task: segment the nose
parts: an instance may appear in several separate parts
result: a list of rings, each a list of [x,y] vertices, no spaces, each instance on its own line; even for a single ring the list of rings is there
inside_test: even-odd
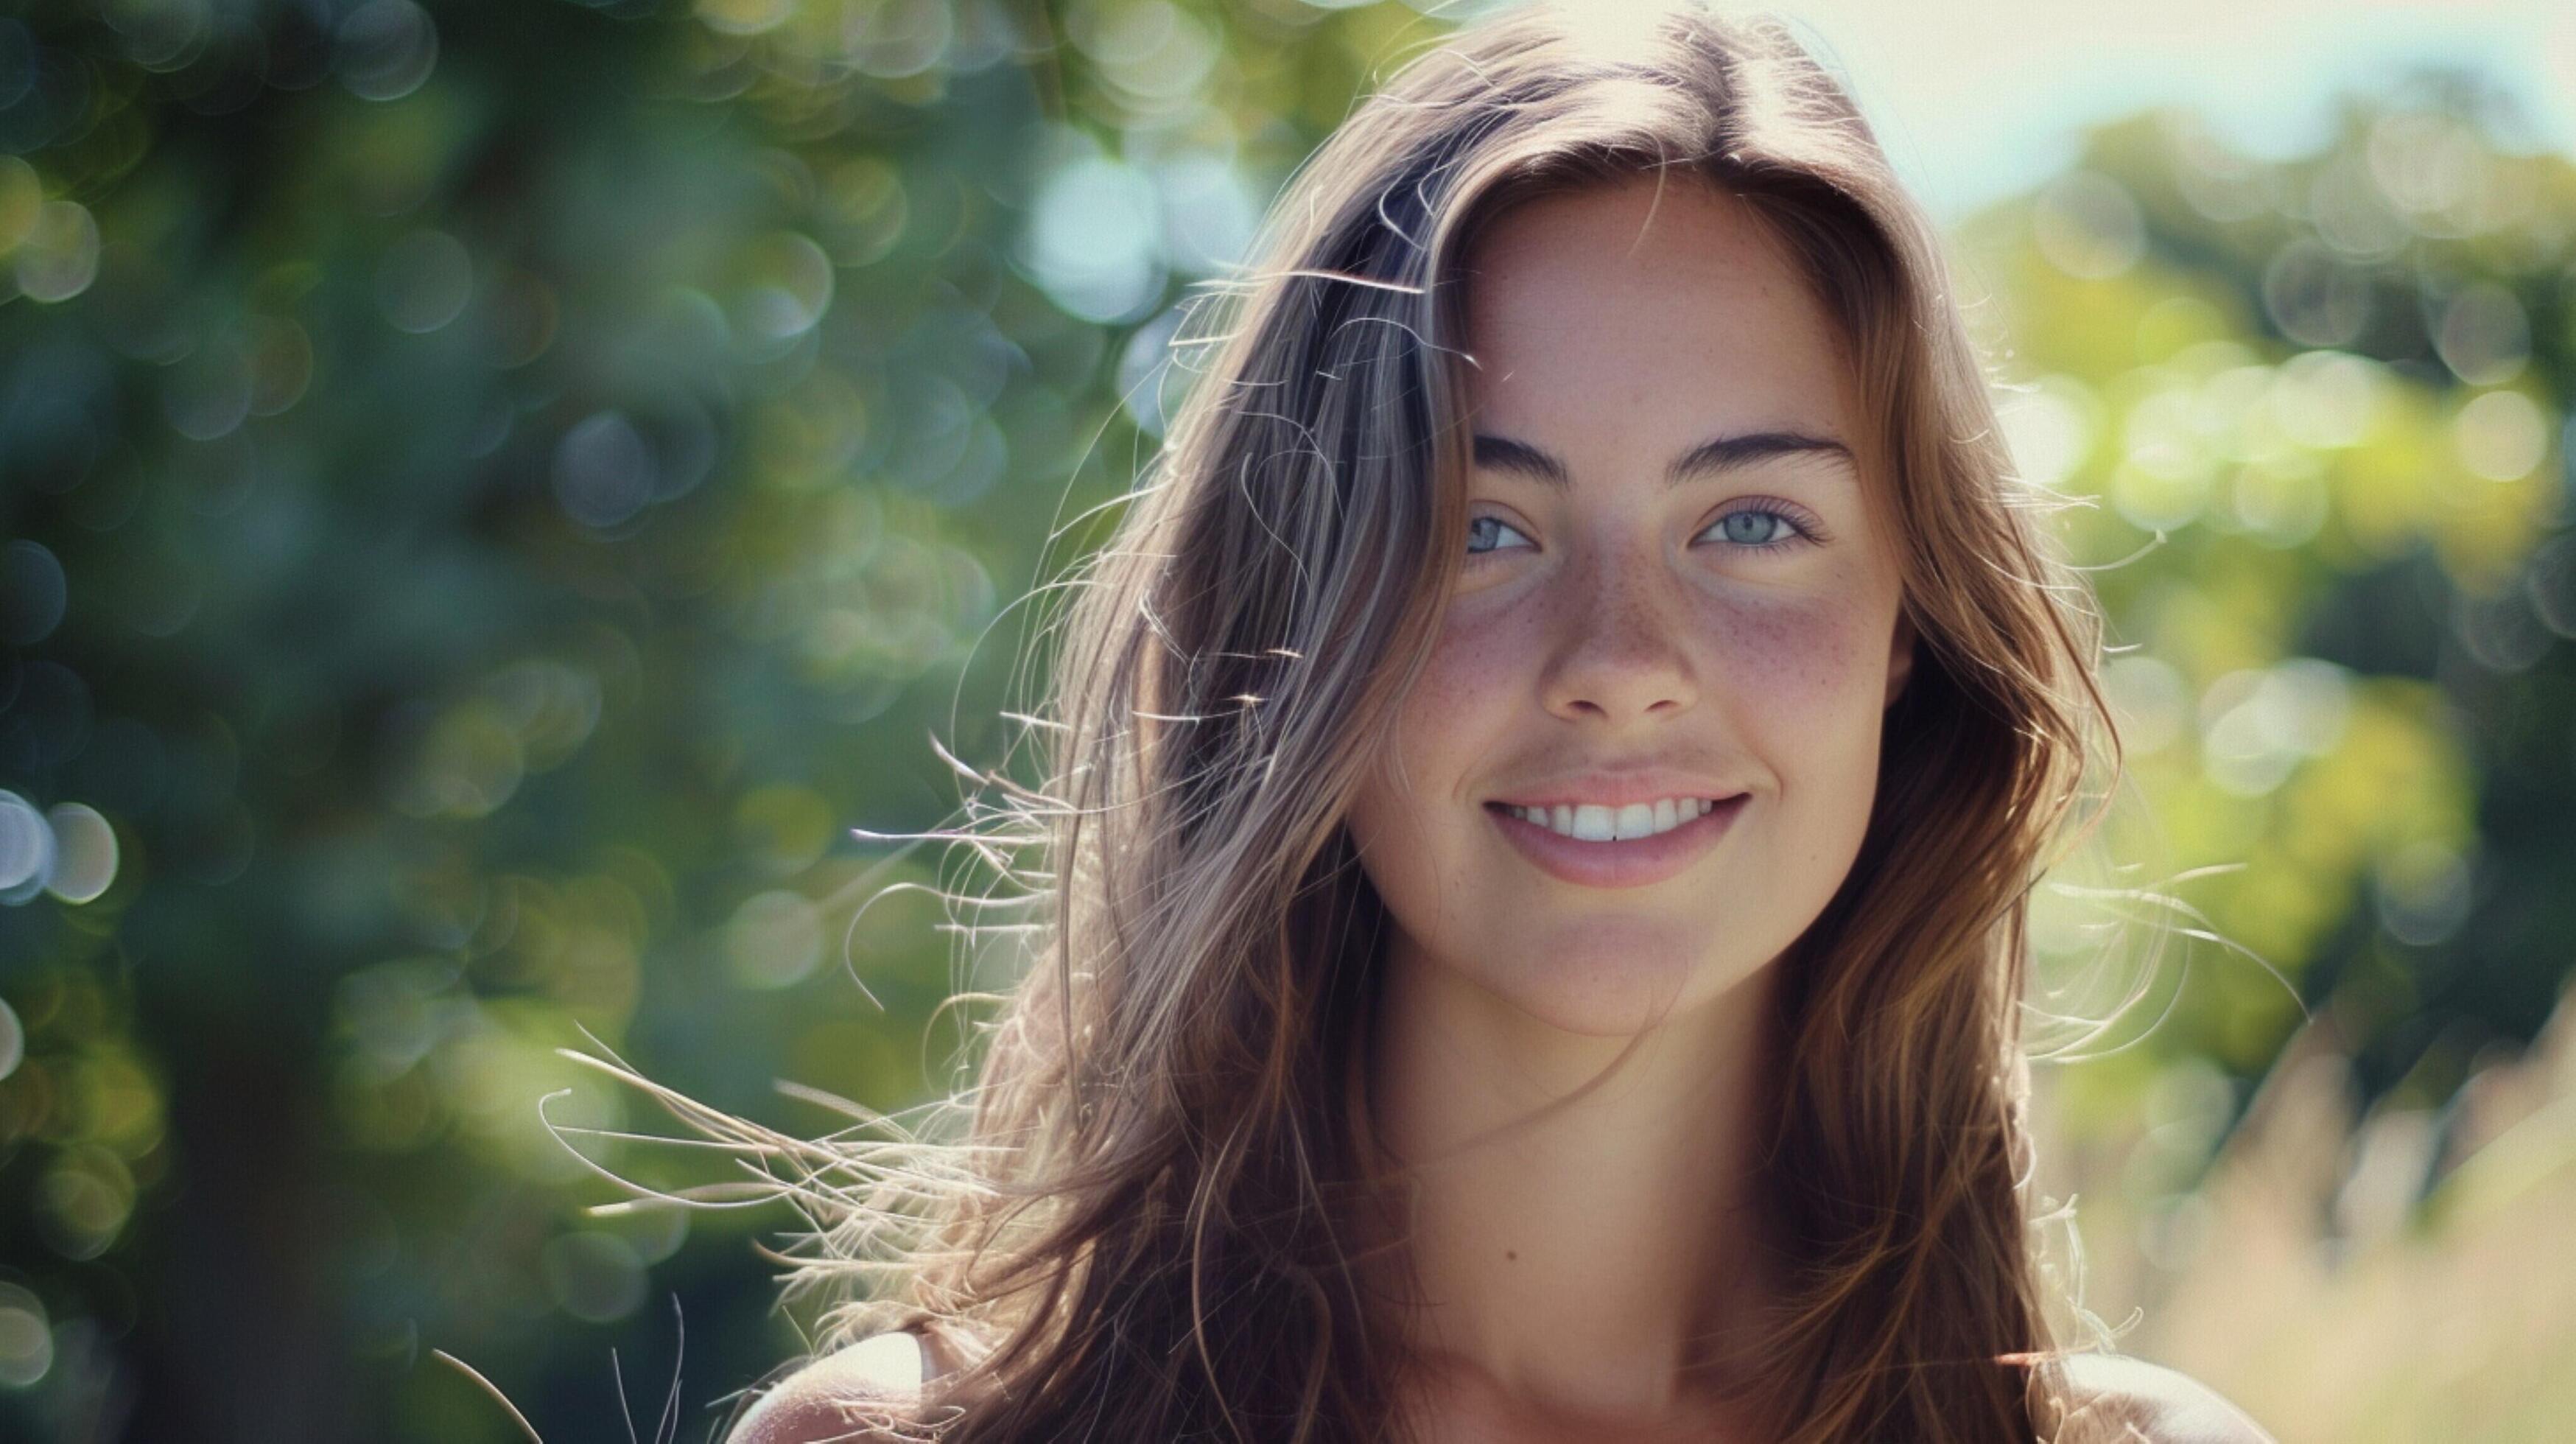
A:
[[[1569,720],[1618,723],[1685,712],[1697,701],[1697,678],[1686,636],[1684,608],[1659,558],[1630,558],[1584,569],[1566,578],[1561,613],[1566,620],[1543,682],[1544,703],[1551,714]]]

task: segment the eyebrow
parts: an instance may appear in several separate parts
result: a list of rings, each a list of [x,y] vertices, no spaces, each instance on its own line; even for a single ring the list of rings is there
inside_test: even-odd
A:
[[[1784,430],[1767,430],[1716,437],[1675,458],[1666,469],[1666,485],[1673,486],[1695,478],[1723,474],[1776,456],[1814,454],[1836,457],[1857,469],[1851,448],[1837,439]],[[1519,474],[1559,490],[1572,488],[1572,472],[1562,459],[1540,448],[1519,441],[1478,433],[1473,438],[1473,461],[1480,467]]]

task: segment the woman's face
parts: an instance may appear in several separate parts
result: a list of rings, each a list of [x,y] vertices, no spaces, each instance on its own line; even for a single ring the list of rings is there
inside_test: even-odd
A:
[[[1475,450],[1463,571],[1427,670],[1404,702],[1393,743],[1353,803],[1347,822],[1411,963],[1446,967],[1553,1026],[1595,1036],[1637,1031],[1664,1009],[1688,1010],[1764,969],[1821,913],[1856,857],[1873,804],[1882,719],[1912,659],[1893,547],[1867,497],[1860,419],[1830,321],[1773,237],[1742,203],[1694,182],[1646,180],[1522,203],[1499,220],[1470,257],[1468,320]]]

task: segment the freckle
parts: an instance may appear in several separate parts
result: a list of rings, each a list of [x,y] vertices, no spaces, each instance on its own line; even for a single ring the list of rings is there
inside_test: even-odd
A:
[[[1517,1253],[1513,1250],[1506,1250],[1506,1257],[1508,1261],[1517,1261]]]

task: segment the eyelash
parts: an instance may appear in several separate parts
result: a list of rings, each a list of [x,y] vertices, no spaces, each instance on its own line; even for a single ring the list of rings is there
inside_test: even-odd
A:
[[[1712,520],[1699,534],[1703,536],[1738,516],[1768,516],[1778,519],[1786,529],[1785,533],[1771,541],[1751,543],[1730,543],[1740,550],[1761,553],[1781,551],[1822,540],[1821,530],[1778,504],[1758,504],[1738,508]],[[1477,524],[1489,522],[1528,541],[1526,534],[1498,516],[1488,514],[1469,518],[1471,543]],[[1480,551],[1471,550],[1467,554],[1471,560],[1497,554],[1498,547]]]

